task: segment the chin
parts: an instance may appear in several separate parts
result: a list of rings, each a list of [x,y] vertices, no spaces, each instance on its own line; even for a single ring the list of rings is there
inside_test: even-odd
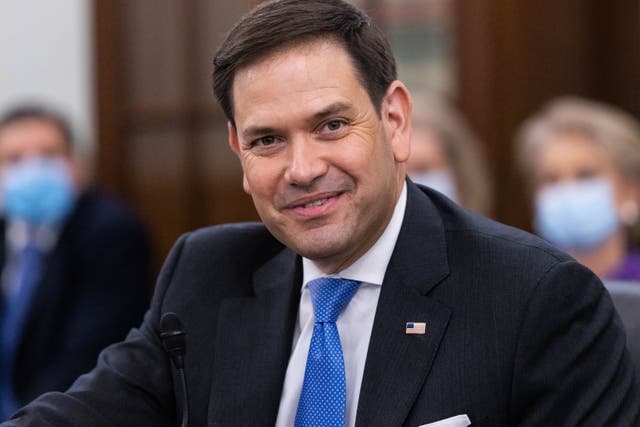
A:
[[[318,235],[315,233],[304,232],[296,235],[295,239],[289,241],[288,246],[293,249],[300,255],[315,261],[320,261],[333,258],[342,251],[340,250],[344,245],[343,239],[336,238],[334,234],[328,235]]]

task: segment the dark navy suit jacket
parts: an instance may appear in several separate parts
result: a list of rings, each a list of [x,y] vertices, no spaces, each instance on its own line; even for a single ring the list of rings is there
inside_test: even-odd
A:
[[[639,423],[638,395],[620,321],[602,284],[590,271],[533,236],[470,214],[435,192],[419,188],[408,181],[408,199],[403,225],[383,282],[366,361],[357,414],[356,426],[416,426],[466,413],[474,425],[501,426],[631,426]],[[277,242],[261,224],[239,224],[214,227],[187,234],[177,242],[161,273],[152,304],[141,327],[130,334],[125,341],[103,351],[97,369],[79,379],[67,394],[48,394],[21,411],[13,425],[96,426],[176,426],[174,381],[176,377],[157,337],[160,315],[172,310],[181,318],[187,335],[185,365],[192,426],[272,426],[276,419],[297,313],[301,283],[301,258]],[[406,335],[407,321],[426,322],[426,335]]]
[[[14,386],[16,398],[24,405],[46,391],[65,391],[77,377],[95,366],[99,352],[109,344],[122,340],[130,329],[139,324],[149,303],[151,292],[150,249],[146,232],[139,221],[130,213],[93,188],[80,197],[71,215],[62,230],[57,245],[45,256],[42,274],[36,287],[15,359]],[[6,254],[4,223],[0,223],[0,265],[4,265]]]

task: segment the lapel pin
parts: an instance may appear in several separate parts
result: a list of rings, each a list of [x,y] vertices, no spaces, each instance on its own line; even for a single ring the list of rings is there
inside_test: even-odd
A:
[[[415,334],[422,335],[426,333],[426,323],[420,322],[407,322],[406,325],[406,334]]]

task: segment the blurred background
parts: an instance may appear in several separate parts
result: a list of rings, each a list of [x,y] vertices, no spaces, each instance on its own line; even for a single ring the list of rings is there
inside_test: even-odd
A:
[[[225,118],[213,99],[211,84],[212,59],[217,46],[232,23],[258,1],[242,0],[57,0],[28,0],[0,3],[0,112],[17,102],[34,101],[52,104],[70,117],[87,151],[93,154],[96,181],[127,202],[146,220],[152,234],[157,267],[179,234],[198,227],[225,222],[258,219],[249,197],[242,192],[240,166],[227,146]],[[640,3],[636,0],[597,1],[573,0],[556,1],[546,0],[354,0],[388,31],[399,65],[400,76],[411,89],[436,91],[450,96],[477,133],[486,151],[494,194],[492,218],[529,230],[531,211],[522,180],[517,174],[513,159],[514,134],[523,120],[550,99],[562,95],[578,95],[615,105],[640,118]]]

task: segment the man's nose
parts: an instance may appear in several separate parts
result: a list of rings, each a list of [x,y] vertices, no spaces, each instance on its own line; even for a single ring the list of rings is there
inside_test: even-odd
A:
[[[310,138],[301,137],[296,137],[290,141],[289,150],[290,150],[289,163],[285,175],[285,179],[288,184],[299,186],[310,186],[317,178],[326,174],[328,169],[328,164],[323,155],[323,150],[320,143]]]

